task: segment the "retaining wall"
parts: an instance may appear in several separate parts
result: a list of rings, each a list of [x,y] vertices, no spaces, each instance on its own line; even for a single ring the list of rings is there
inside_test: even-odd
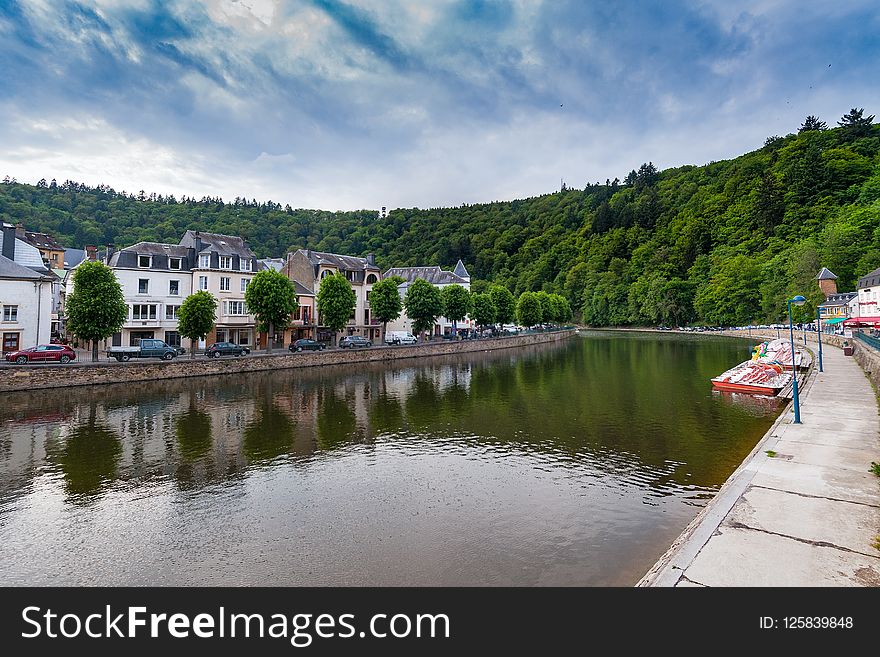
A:
[[[522,346],[561,341],[575,334],[575,329],[543,333],[535,333],[490,339],[434,342],[409,346],[381,347],[353,350],[336,349],[322,352],[304,352],[293,354],[285,350],[277,355],[265,355],[211,359],[201,356],[191,359],[188,354],[169,361],[152,360],[132,361],[127,363],[107,362],[92,364],[51,365],[45,364],[0,366],[0,392],[149,381],[250,372],[364,363],[513,348]]]

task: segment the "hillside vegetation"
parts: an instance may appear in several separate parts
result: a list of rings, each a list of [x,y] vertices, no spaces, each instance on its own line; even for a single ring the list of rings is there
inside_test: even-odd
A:
[[[69,181],[21,184],[7,178],[0,187],[0,219],[54,234],[64,245],[81,247],[87,244],[126,246],[141,240],[176,242],[187,228],[245,236],[260,257],[282,256],[287,250],[300,247],[354,255],[375,253],[381,266],[452,265],[460,258],[466,263],[480,292],[489,281],[506,285],[516,294],[534,289],[563,294],[591,325],[712,323],[721,324],[779,320],[785,313],[785,298],[803,293],[810,301],[801,312],[814,315],[820,296],[814,277],[823,265],[839,275],[839,290],[852,289],[859,276],[880,266],[880,127],[860,110],[852,110],[833,130],[814,117],[808,117],[797,134],[769,138],[761,149],[727,161],[660,171],[646,163],[625,178],[528,199],[430,209],[395,209],[382,218],[377,211],[333,212],[299,209],[239,198],[230,203],[214,198],[191,199],[119,192],[104,186],[95,188]]]

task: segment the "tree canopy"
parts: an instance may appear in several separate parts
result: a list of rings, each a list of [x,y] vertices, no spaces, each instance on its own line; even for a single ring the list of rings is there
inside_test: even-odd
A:
[[[356,294],[342,272],[338,272],[327,276],[321,280],[320,287],[316,298],[319,320],[320,324],[328,328],[336,334],[346,326],[355,310],[357,301]]]
[[[426,280],[419,278],[409,285],[404,300],[407,315],[413,322],[413,332],[417,335],[432,328],[437,317],[441,315],[443,310],[443,305],[440,290]]]
[[[442,311],[442,315],[453,322],[453,333],[455,333],[457,322],[461,321],[468,315],[471,310],[471,296],[468,290],[462,286],[457,284],[452,284],[441,289]]]
[[[495,323],[496,319],[496,307],[490,294],[486,293],[478,293],[472,295],[473,318],[477,325],[484,327]]]
[[[121,287],[112,269],[98,261],[85,261],[78,266],[73,275],[73,292],[66,298],[65,311],[68,330],[74,335],[81,339],[92,342],[92,360],[97,361],[98,341],[108,338],[120,330],[128,317],[128,307],[125,302]]]
[[[269,333],[267,344],[267,351],[271,353],[274,331],[283,331],[289,326],[292,314],[296,311],[298,304],[297,294],[293,283],[287,276],[273,269],[269,269],[258,272],[249,283],[245,291],[245,302],[249,312],[255,316],[259,324],[259,330]]]
[[[369,297],[370,309],[373,316],[383,323],[383,339],[387,329],[387,322],[396,320],[402,314],[403,304],[397,287],[404,280],[400,277],[392,276],[373,284]]]
[[[178,332],[183,336],[189,338],[192,342],[190,353],[191,358],[195,357],[197,341],[206,338],[214,326],[216,319],[217,300],[208,292],[204,290],[199,290],[187,297],[183,302],[179,310]]]
[[[520,325],[527,327],[531,327],[541,323],[543,320],[543,311],[541,302],[541,298],[537,293],[529,292],[523,292],[520,296],[517,302],[517,318]]]

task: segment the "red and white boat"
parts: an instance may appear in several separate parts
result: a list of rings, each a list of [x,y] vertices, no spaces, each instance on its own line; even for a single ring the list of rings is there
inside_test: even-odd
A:
[[[751,360],[742,363],[711,379],[713,386],[718,389],[737,392],[775,396],[779,391],[791,382],[791,374],[783,369],[782,365],[775,363],[767,363]]]

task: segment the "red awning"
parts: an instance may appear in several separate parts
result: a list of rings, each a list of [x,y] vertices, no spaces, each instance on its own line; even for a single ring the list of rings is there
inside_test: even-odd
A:
[[[868,316],[864,317],[857,317],[848,319],[844,322],[844,326],[863,326],[880,327],[880,316]]]

